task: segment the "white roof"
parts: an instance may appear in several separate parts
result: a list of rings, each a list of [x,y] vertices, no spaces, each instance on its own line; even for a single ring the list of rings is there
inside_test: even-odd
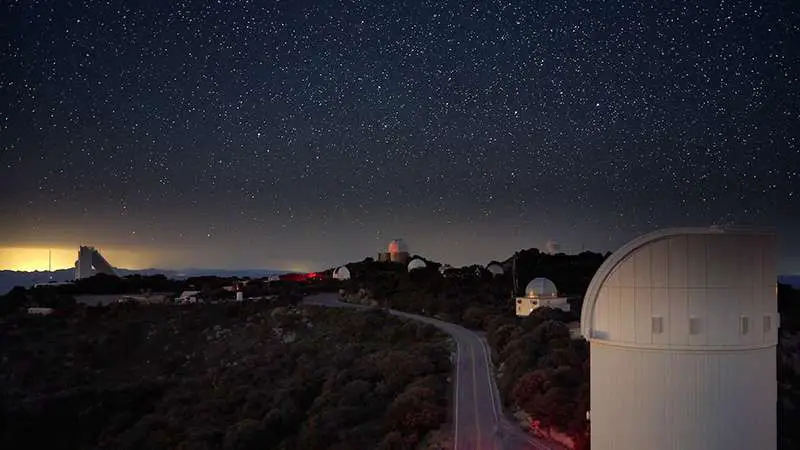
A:
[[[419,259],[414,259],[408,263],[408,271],[411,271],[416,269],[425,268],[426,264],[423,260]]]
[[[546,253],[553,254],[559,253],[561,249],[561,247],[559,243],[553,240],[548,240],[545,245],[545,249]]]
[[[486,270],[490,272],[491,274],[495,276],[501,275],[505,272],[504,271],[502,266],[496,263],[492,263],[488,265],[487,264]]]
[[[201,292],[199,291],[183,291],[180,296],[180,298],[186,298],[195,296],[199,294]]]
[[[637,275],[634,268],[636,263],[636,254],[645,250],[649,251],[657,244],[663,241],[680,237],[726,235],[734,237],[750,235],[771,237],[771,234],[760,230],[737,228],[724,228],[713,226],[711,227],[691,227],[662,229],[636,238],[621,247],[606,259],[597,271],[592,279],[585,295],[581,313],[581,332],[585,338],[592,339],[594,326],[596,309],[601,290],[616,272],[625,270],[631,279],[637,280]],[[669,254],[665,258],[664,268],[652,269],[654,274],[657,269],[661,274],[669,270],[667,264],[685,266],[688,252],[688,244],[684,244],[683,252],[676,255],[676,263],[670,263]],[[768,268],[751,262],[746,270],[760,274],[765,273],[772,275],[775,271],[774,267]],[[703,264],[702,272],[706,277],[706,259],[705,254],[697,262]],[[702,251],[707,253],[709,242],[704,242]],[[735,279],[742,278],[725,274],[728,278]],[[682,288],[686,289],[687,283],[684,279]],[[625,281],[632,286],[637,285],[630,281]],[[653,276],[649,273],[645,275],[649,279]],[[725,245],[737,245],[735,240],[730,244]],[[717,261],[714,265],[723,265]],[[765,252],[760,247],[758,252]],[[682,256],[683,260],[678,259],[677,256]],[[748,252],[740,252],[746,255]]]
[[[536,278],[529,282],[525,289],[527,297],[553,297],[557,296],[557,289],[554,283],[549,279],[539,277],[541,278]]]
[[[341,266],[335,270],[333,274],[333,278],[339,280],[345,280],[350,279],[351,275],[349,269],[345,266]]]

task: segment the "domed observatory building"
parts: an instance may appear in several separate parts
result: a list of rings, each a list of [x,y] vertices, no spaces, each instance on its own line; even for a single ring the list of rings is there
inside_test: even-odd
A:
[[[342,266],[338,268],[333,272],[332,278],[338,280],[348,280],[352,277],[349,270],[346,266]]]
[[[590,283],[582,309],[581,333],[590,343],[590,396],[591,446],[593,450],[631,449],[680,450],[777,449],[776,403],[777,399],[776,352],[778,324],[774,238],[771,234],[714,228],[682,228],[658,231],[633,240],[606,259]]]
[[[417,269],[422,269],[428,266],[426,264],[423,260],[419,259],[414,259],[408,263],[408,271],[410,272]]]
[[[401,239],[395,239],[389,243],[386,252],[382,252],[378,254],[378,260],[386,262],[396,262],[405,264],[409,261],[410,257],[409,249],[406,243]]]
[[[516,300],[516,316],[529,316],[534,309],[541,307],[547,307],[561,309],[565,311],[570,311],[570,306],[566,297],[559,297],[555,284],[550,280],[546,278],[535,278],[527,284],[524,297],[518,297]]]
[[[486,266],[486,270],[494,277],[498,276],[502,276],[504,273],[503,267],[499,264],[495,263],[491,263]]]
[[[552,240],[548,240],[545,245],[545,253],[552,255],[553,255],[557,254],[561,252],[561,245],[556,241]]]

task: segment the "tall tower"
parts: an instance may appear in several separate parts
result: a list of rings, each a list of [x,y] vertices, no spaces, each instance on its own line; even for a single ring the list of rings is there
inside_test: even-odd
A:
[[[777,396],[776,353],[778,324],[774,235],[715,228],[685,228],[658,231],[633,240],[606,259],[592,280],[585,298],[582,313],[581,332],[590,342],[591,365],[590,372],[591,445],[594,450],[628,449],[681,450],[777,449]]]

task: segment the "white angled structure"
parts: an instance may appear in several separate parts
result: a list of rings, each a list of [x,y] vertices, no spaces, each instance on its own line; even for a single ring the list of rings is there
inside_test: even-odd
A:
[[[116,275],[115,270],[101,254],[98,250],[93,247],[85,246],[80,246],[78,256],[75,265],[75,280],[79,279],[88,278],[97,274]]]
[[[765,233],[714,228],[683,228],[658,231],[636,239],[625,245],[607,259],[591,281],[583,304],[581,332],[590,342],[590,380],[591,446],[593,450],[632,449],[665,450],[718,450],[747,449],[774,450],[777,446],[776,404],[777,400],[776,355],[778,325],[774,236]]]
[[[426,264],[423,260],[419,259],[414,259],[409,262],[408,267],[408,271],[410,272],[417,269],[421,269],[426,267],[427,265]]]
[[[341,266],[334,271],[332,277],[337,280],[348,280],[352,277],[351,276],[349,269],[345,266]]]
[[[516,316],[529,316],[533,310],[542,307],[546,307],[568,311],[570,310],[570,306],[566,297],[560,297],[554,283],[550,279],[540,277],[530,281],[526,287],[526,292],[524,297],[518,297],[516,300]]]

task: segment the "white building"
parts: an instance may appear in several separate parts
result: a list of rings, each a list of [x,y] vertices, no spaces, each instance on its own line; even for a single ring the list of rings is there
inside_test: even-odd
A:
[[[410,272],[417,269],[421,269],[427,267],[426,263],[423,260],[419,259],[414,259],[408,263],[408,271]]]
[[[673,450],[777,449],[777,406],[776,353],[778,325],[774,236],[752,232],[703,228],[659,230],[631,241],[609,257],[594,276],[585,297],[582,313],[581,332],[590,343],[591,363],[591,446],[593,450],[632,449]]]
[[[97,274],[117,275],[114,269],[110,264],[94,247],[80,246],[77,259],[75,265],[75,280],[79,279],[88,278]]]
[[[394,239],[389,243],[385,252],[380,252],[378,255],[378,261],[405,263],[409,261],[410,257],[410,251],[408,245],[401,239]]]
[[[492,274],[492,276],[502,276],[504,273],[503,267],[500,264],[496,263],[491,263],[486,266],[486,270]]]
[[[53,314],[54,310],[53,308],[43,307],[29,307],[27,310],[28,314],[35,315],[48,315]]]
[[[561,245],[557,242],[553,240],[548,240],[545,245],[545,253],[553,255],[561,252]]]
[[[546,307],[568,311],[571,309],[566,297],[559,297],[555,284],[547,278],[536,278],[529,282],[526,288],[525,296],[516,298],[516,316],[529,316],[534,309],[541,307]]]
[[[348,280],[351,278],[351,274],[347,266],[342,266],[338,268],[333,272],[332,278],[338,280]]]
[[[176,299],[176,303],[184,304],[185,303],[196,303],[199,298],[200,291],[183,291],[180,296]]]

